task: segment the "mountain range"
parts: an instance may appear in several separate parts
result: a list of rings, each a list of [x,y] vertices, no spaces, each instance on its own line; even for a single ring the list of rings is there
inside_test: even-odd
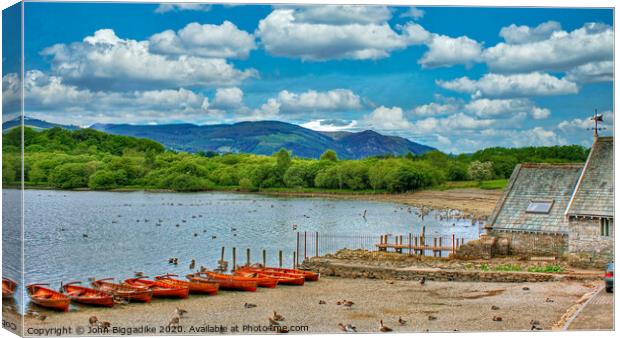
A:
[[[397,136],[386,136],[370,130],[358,132],[319,132],[296,125],[277,121],[256,121],[214,125],[174,124],[148,125],[116,124],[93,124],[90,128],[109,133],[150,139],[160,143],[171,150],[191,152],[206,151],[262,154],[270,155],[282,148],[290,149],[295,156],[310,158],[318,158],[327,148],[336,151],[339,157],[345,159],[357,159],[371,156],[391,154],[402,155],[407,153],[420,154],[435,149]],[[25,118],[25,125],[40,128],[60,127],[75,130],[76,126],[65,126],[31,118]],[[3,130],[19,125],[18,120],[3,122]]]

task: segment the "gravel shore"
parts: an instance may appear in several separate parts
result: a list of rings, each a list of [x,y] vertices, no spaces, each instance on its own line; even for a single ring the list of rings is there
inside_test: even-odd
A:
[[[319,282],[309,283],[302,287],[292,286],[279,286],[275,289],[260,289],[254,293],[221,291],[217,296],[192,296],[185,300],[169,300],[155,299],[151,304],[132,304],[116,306],[110,309],[77,306],[68,313],[55,313],[39,309],[34,309],[49,316],[43,321],[30,317],[26,319],[26,333],[39,329],[66,327],[76,328],[80,326],[88,335],[89,317],[95,316],[100,320],[112,323],[109,332],[99,331],[97,335],[120,335],[112,329],[138,327],[145,324],[156,330],[153,334],[205,334],[204,330],[211,330],[215,327],[225,327],[228,333],[237,324],[241,334],[258,333],[269,325],[268,319],[275,310],[286,318],[280,324],[288,326],[307,326],[306,332],[340,333],[338,323],[351,324],[357,327],[358,332],[378,332],[379,320],[384,320],[385,324],[398,332],[447,331],[477,331],[530,330],[532,320],[538,321],[543,329],[550,330],[581,297],[596,287],[588,283],[571,281],[540,283],[509,283],[427,282],[424,286],[415,281],[396,281],[331,278],[324,277]],[[174,316],[177,306],[189,312],[180,321],[180,326],[172,329],[167,325]],[[354,305],[350,307],[335,304],[342,299],[353,301]],[[403,326],[398,324],[399,316],[408,322]],[[244,325],[252,325],[256,331],[244,330]],[[255,308],[245,308],[244,303],[256,304]],[[501,321],[493,321],[494,316],[501,317]],[[327,304],[318,304],[322,299]]]

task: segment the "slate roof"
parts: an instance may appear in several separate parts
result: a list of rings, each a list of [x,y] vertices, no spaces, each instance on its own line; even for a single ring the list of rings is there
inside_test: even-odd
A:
[[[598,137],[594,142],[582,175],[575,189],[574,195],[566,211],[566,215],[571,216],[605,216],[613,218],[614,204],[614,183],[613,162],[614,146],[613,137]]]
[[[494,210],[487,226],[495,230],[524,231],[566,234],[568,231],[567,220],[564,214],[581,173],[583,164],[522,164],[516,166],[505,190]],[[530,213],[526,211],[531,201],[549,201],[554,200],[549,213]]]

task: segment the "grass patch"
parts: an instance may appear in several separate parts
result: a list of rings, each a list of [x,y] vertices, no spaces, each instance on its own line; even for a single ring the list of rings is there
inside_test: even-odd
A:
[[[489,180],[481,182],[471,181],[448,181],[431,188],[433,190],[446,190],[455,189],[478,188],[488,190],[504,189],[508,182],[508,179],[498,179],[494,180]]]
[[[553,264],[546,264],[548,265],[540,266],[533,266],[529,268],[528,267],[528,272],[532,272],[551,273],[559,273],[563,272],[563,268],[559,265]]]
[[[522,271],[522,267],[518,264],[512,264],[506,263],[508,264],[500,264],[493,267],[493,270],[496,271],[508,271],[506,272],[515,271]]]
[[[480,189],[492,190],[499,189],[504,189],[509,181],[506,179],[498,179],[496,180],[483,181],[480,185]]]

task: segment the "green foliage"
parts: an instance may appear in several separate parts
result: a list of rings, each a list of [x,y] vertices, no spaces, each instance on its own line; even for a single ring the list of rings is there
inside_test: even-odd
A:
[[[468,171],[469,177],[476,181],[481,182],[484,180],[492,179],[493,175],[493,162],[487,162],[473,161],[470,165]]]
[[[518,264],[514,264],[507,263],[503,264],[499,264],[493,267],[493,270],[496,271],[509,271],[507,272],[514,271],[522,271],[522,267]]]
[[[334,150],[326,150],[318,160],[294,158],[288,150],[282,148],[272,156],[248,154],[218,154],[210,151],[192,154],[167,151],[159,144],[149,140],[112,135],[89,129],[72,131],[56,128],[39,131],[23,127],[25,154],[23,163],[25,184],[40,185],[64,189],[87,188],[101,190],[129,187],[133,188],[164,189],[179,191],[199,191],[215,189],[239,189],[245,191],[268,189],[280,190],[289,188],[316,191],[395,192],[408,192],[430,187],[441,189],[465,187],[479,187],[485,189],[501,189],[517,163],[543,161],[560,162],[585,160],[587,149],[579,146],[523,148],[518,149],[490,148],[468,155],[451,156],[434,150],[419,156],[408,154],[404,156],[379,156],[356,160],[339,160]],[[16,184],[21,181],[21,128],[13,128],[3,135],[3,183]]]
[[[529,272],[552,273],[559,273],[563,272],[563,270],[562,266],[554,264],[546,264],[548,265],[540,266],[533,266],[529,268],[528,269]]]

